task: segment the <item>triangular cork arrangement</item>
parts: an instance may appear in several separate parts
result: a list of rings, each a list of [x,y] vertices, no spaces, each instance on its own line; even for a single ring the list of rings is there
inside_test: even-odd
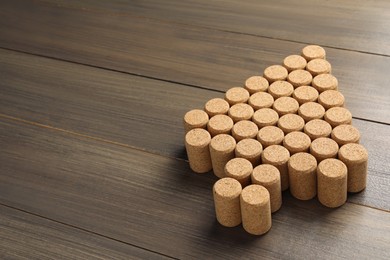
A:
[[[304,47],[300,55],[291,55],[285,58],[281,65],[273,65],[265,69],[262,76],[253,76],[247,79],[242,87],[230,88],[225,94],[225,99],[215,98],[206,102],[203,110],[197,109],[191,110],[184,116],[185,144],[191,169],[197,173],[205,173],[212,170],[219,179],[213,187],[216,217],[220,224],[231,227],[242,224],[245,230],[251,234],[260,235],[266,233],[271,227],[271,213],[276,212],[282,205],[282,191],[290,189],[291,195],[300,200],[308,200],[317,197],[321,204],[327,207],[334,208],[342,206],[347,201],[347,192],[360,192],[366,187],[368,154],[365,148],[359,144],[360,133],[352,124],[352,114],[344,106],[344,96],[338,90],[338,80],[331,73],[331,64],[326,59],[326,51],[321,47],[314,44]]]

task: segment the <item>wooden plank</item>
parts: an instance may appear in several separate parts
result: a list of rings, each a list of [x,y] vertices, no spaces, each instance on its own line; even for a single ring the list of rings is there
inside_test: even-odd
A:
[[[90,233],[82,230],[39,217],[14,209],[0,205],[0,259],[81,259],[130,259],[156,259],[169,259],[167,257],[126,244]]]
[[[18,208],[125,242],[178,258],[205,258],[217,256],[221,258],[314,258],[318,259],[363,258],[388,259],[390,255],[388,248],[390,241],[390,213],[349,203],[336,210],[329,209],[322,206],[315,200],[304,202],[293,199],[286,192],[282,209],[273,216],[273,227],[267,235],[259,237],[249,235],[240,227],[230,229],[221,227],[215,220],[211,188],[216,179],[210,174],[197,175],[191,172],[186,162],[150,154],[135,150],[79,137],[60,132],[5,120],[0,121],[0,171],[0,203]]]
[[[161,22],[137,17],[137,13],[124,14],[106,11],[96,11],[89,9],[68,8],[49,3],[25,0],[1,1],[0,16],[0,47],[18,50],[77,62],[170,81],[224,91],[233,86],[242,85],[247,77],[261,73],[268,65],[280,63],[285,56],[299,52],[304,45],[296,43],[201,28]],[[386,77],[390,63],[390,58],[328,48],[328,58],[333,65],[334,74],[339,78],[340,88],[346,97],[348,106],[356,117],[389,123],[388,111],[390,111],[390,91]]]
[[[166,1],[151,0],[141,1],[130,4],[126,1],[121,0],[111,1],[107,0],[96,3],[92,0],[75,1],[77,0],[47,0],[47,2],[53,2],[73,8],[83,8],[91,12],[108,12],[118,15],[126,15],[135,13],[139,15],[160,20],[167,20],[179,23],[202,26],[215,29],[255,35],[298,42],[313,43],[339,48],[386,55],[390,55],[390,33],[388,29],[390,25],[390,13],[386,11],[390,8],[390,3],[385,0],[370,2],[359,0],[353,2],[332,0],[326,1],[317,0],[313,1],[307,0],[278,0],[270,2],[261,2],[253,0],[239,1],[228,0],[222,1],[193,0],[189,1],[170,0]]]

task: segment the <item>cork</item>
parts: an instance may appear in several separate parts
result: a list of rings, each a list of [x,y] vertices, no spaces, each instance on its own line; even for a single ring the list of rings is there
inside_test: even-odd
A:
[[[319,93],[321,93],[327,90],[337,90],[338,88],[338,82],[337,78],[330,74],[322,74],[318,75],[313,78],[312,85]]]
[[[225,94],[225,99],[229,104],[231,106],[238,103],[246,103],[249,98],[249,93],[245,88],[239,87],[232,87],[234,88],[230,88]]]
[[[221,134],[212,138],[210,144],[210,154],[212,165],[213,171],[216,176],[220,178],[226,177],[224,169],[225,166],[228,161],[234,158],[234,152],[236,144],[235,140],[232,136],[225,134]]]
[[[256,136],[258,132],[258,128],[256,124],[251,121],[245,120],[235,123],[232,129],[232,135],[235,139],[238,142],[244,139],[249,138],[256,138]]]
[[[280,209],[282,204],[282,200],[281,183],[279,170],[275,166],[268,164],[263,164],[254,168],[251,176],[251,180],[253,184],[257,184],[262,186],[266,188],[270,195],[270,199],[271,213],[273,213]]]
[[[326,110],[333,107],[343,107],[344,105],[345,100],[344,95],[340,92],[336,90],[326,90],[319,95],[318,99],[318,103],[322,105]]]
[[[253,171],[253,167],[251,163],[247,159],[243,158],[234,158],[227,162],[225,166],[225,176],[230,177],[239,181],[243,188],[251,184],[251,175]]]
[[[215,183],[213,187],[213,194],[215,210],[217,221],[222,225],[228,227],[233,227],[241,224],[241,217],[240,196],[242,189],[241,184],[236,180],[232,178],[222,178]]]
[[[313,77],[312,74],[305,70],[295,70],[291,72],[290,72],[287,78],[288,83],[289,82],[296,88],[300,86],[310,85],[312,81]]]
[[[212,137],[217,135],[220,134],[230,134],[232,128],[234,123],[232,119],[229,116],[225,115],[216,115],[211,118],[210,119],[207,125],[207,130],[208,130]]]
[[[351,112],[347,109],[343,107],[334,107],[327,110],[324,116],[325,121],[327,121],[332,127],[333,128],[339,125],[344,124],[351,124],[352,122],[352,116]]]
[[[263,108],[258,110],[253,114],[252,121],[260,128],[261,128],[265,126],[269,126],[276,125],[278,121],[279,117],[278,113],[272,109],[270,108]]]
[[[245,103],[239,103],[230,107],[229,112],[228,110],[228,115],[232,118],[235,123],[242,120],[250,120],[252,117],[254,113],[254,109],[249,105]]]
[[[185,114],[183,122],[184,122],[184,127],[185,133],[186,133],[195,128],[201,128],[206,129],[207,124],[209,120],[209,115],[208,117],[207,113],[202,110],[196,109],[190,111]]]
[[[295,131],[288,133],[284,138],[283,142],[283,146],[288,149],[291,155],[296,153],[303,152],[309,152],[311,141],[310,137],[306,134],[302,132],[296,131]]]
[[[283,66],[290,72],[294,70],[303,69],[305,69],[307,62],[302,56],[298,55],[288,55],[283,61]]]
[[[342,205],[346,202],[347,196],[347,168],[345,164],[341,161],[337,159],[329,158],[331,159],[326,159],[319,163],[317,169],[317,195],[320,203],[327,207],[333,208],[338,207]]]
[[[279,118],[278,125],[278,127],[285,133],[283,134],[287,134],[294,131],[302,131],[302,130],[304,127],[305,123],[302,117],[298,115],[294,114],[287,114]]]
[[[262,92],[267,91],[267,90],[269,86],[269,82],[264,77],[260,76],[252,76],[245,81],[245,88],[251,95],[257,92]]]
[[[313,76],[314,77],[321,74],[326,74],[331,73],[331,65],[327,60],[323,59],[313,59],[307,63],[306,70],[312,74]]]
[[[280,65],[274,65],[270,66],[265,69],[263,74],[264,78],[266,78],[270,84],[276,81],[281,80],[285,80],[287,77],[288,73],[287,69]]]
[[[260,142],[254,139],[243,139],[237,143],[235,150],[235,156],[238,158],[244,158],[251,162],[253,167],[255,167],[260,164],[261,160],[261,154],[263,150],[263,148]]]
[[[285,81],[275,81],[270,85],[268,90],[269,94],[271,94],[274,99],[276,99],[280,97],[287,97],[291,96],[294,90],[294,88],[289,82]]]
[[[342,146],[339,151],[338,156],[341,161],[346,165],[348,170],[348,174],[347,191],[355,193],[355,192],[359,192],[365,189],[367,181],[368,154],[367,150],[363,146],[359,144],[354,143],[350,143]]]
[[[306,60],[307,61],[320,58],[320,59],[324,59],[326,58],[326,54],[325,50],[321,47],[317,45],[309,45],[305,47],[304,47],[302,51],[302,55]]]
[[[322,119],[325,113],[325,108],[321,105],[315,102],[308,102],[301,105],[298,110],[298,115],[300,115],[304,120],[306,122],[310,121],[314,119]]]
[[[212,117],[216,115],[225,115],[227,114],[230,107],[228,102],[225,100],[221,98],[213,98],[206,103],[204,108],[205,112],[210,116],[208,117]]]
[[[317,90],[311,86],[301,86],[297,88],[296,88],[293,93],[293,98],[297,100],[299,104],[300,105],[301,105],[307,102],[316,102],[318,98],[319,94]]]
[[[304,127],[304,133],[305,133],[310,137],[312,141],[318,138],[323,137],[329,137],[331,133],[332,129],[331,125],[327,122],[323,120],[319,119],[315,119],[306,123]]]
[[[317,166],[317,162],[314,156],[308,153],[303,152],[297,153],[291,156],[288,163],[289,179],[290,189],[291,195],[300,200],[309,200],[315,197],[317,193],[317,175],[316,170]]]
[[[269,231],[272,225],[271,213],[270,200],[270,195],[268,191],[265,187],[256,184],[252,184],[244,188],[241,193],[240,200],[241,211],[242,221],[243,228],[249,233],[253,235],[261,235]]]
[[[208,172],[212,169],[211,156],[210,158],[209,146],[211,139],[210,134],[206,130],[199,128],[190,130],[185,137],[185,145],[189,162],[190,167],[194,172],[199,173],[204,173]]]
[[[256,93],[251,95],[248,101],[248,104],[251,105],[254,110],[257,110],[263,108],[271,108],[274,102],[274,98],[269,93],[265,92],[258,92]]]
[[[320,162],[325,159],[330,158],[336,158],[337,156],[338,151],[339,147],[337,143],[333,140],[329,138],[325,137],[321,137],[312,141],[311,145],[310,146],[310,153],[316,158],[318,162]]]
[[[360,139],[360,134],[359,130],[355,127],[351,125],[339,125],[332,130],[331,137],[340,147],[348,143],[359,143]]]
[[[284,132],[279,128],[275,126],[266,126],[262,128],[258,132],[257,136],[257,140],[262,144],[263,148],[265,148],[272,145],[278,145],[282,144],[284,137]]]
[[[287,190],[289,186],[288,172],[288,168],[287,163],[290,157],[290,154],[288,150],[284,147],[280,145],[271,145],[264,149],[263,153],[262,154],[262,163],[266,164],[270,164],[274,166],[279,170],[281,178],[281,187],[282,191]]]
[[[287,114],[296,114],[299,108],[299,104],[294,98],[290,97],[280,97],[274,101],[273,108],[279,115],[280,116]]]

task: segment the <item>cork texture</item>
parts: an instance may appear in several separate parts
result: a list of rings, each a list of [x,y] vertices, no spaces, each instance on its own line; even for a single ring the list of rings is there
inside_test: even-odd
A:
[[[278,113],[272,109],[268,108],[263,108],[258,110],[253,114],[252,121],[260,128],[267,126],[272,126],[277,124],[279,117]]]
[[[222,225],[228,227],[233,227],[241,224],[241,216],[240,197],[242,190],[241,184],[236,180],[232,178],[222,178],[215,183],[213,187],[213,194],[215,210],[217,221]]]
[[[303,69],[301,70],[305,69],[307,62],[302,56],[298,55],[288,55],[283,61],[283,66],[290,72],[294,70]]]
[[[229,117],[232,118],[234,123],[235,123],[242,120],[250,120],[252,117],[254,113],[254,109],[249,105],[245,103],[239,103],[230,107],[229,111],[228,112]]]
[[[263,74],[264,78],[266,78],[270,84],[274,82],[275,81],[281,80],[285,80],[287,77],[288,73],[287,69],[280,65],[273,65],[271,66],[270,66],[265,69]]]
[[[325,113],[325,108],[321,105],[319,103],[313,102],[308,102],[301,105],[298,110],[298,115],[299,115],[303,118],[305,122],[308,122],[314,119],[322,119]]]
[[[256,138],[256,136],[258,132],[258,128],[256,124],[251,121],[245,120],[235,123],[232,129],[232,135],[235,139],[238,142],[244,139],[249,138]]]
[[[226,115],[216,115],[211,118],[210,119],[207,125],[207,129],[211,135],[212,137],[217,135],[220,134],[230,134],[232,128],[234,124],[233,120],[228,116]]]
[[[304,119],[300,116],[295,114],[287,114],[279,118],[278,125],[278,127],[286,134],[287,134],[294,131],[302,131],[305,125]]]
[[[312,74],[314,76],[316,76],[322,74],[326,74],[331,72],[331,65],[327,60],[323,59],[313,59],[307,63],[306,70]]]
[[[351,125],[339,125],[332,130],[331,137],[340,147],[345,144],[350,143],[359,143],[360,139],[360,134],[359,130],[355,127]]]
[[[269,94],[271,94],[274,99],[276,99],[280,97],[288,97],[292,95],[294,91],[294,88],[289,82],[285,81],[275,81],[270,85],[268,90]]]
[[[321,137],[312,141],[311,145],[310,146],[310,153],[316,158],[318,162],[320,162],[325,159],[330,158],[336,158],[337,156],[338,151],[339,147],[337,143],[333,140],[330,138],[325,137]]]
[[[282,203],[282,199],[281,182],[279,170],[275,166],[268,164],[263,164],[254,168],[251,177],[252,183],[260,185],[264,187],[269,191],[270,197],[271,213],[273,213],[280,209]]]
[[[251,162],[244,158],[234,158],[230,160],[229,160],[225,166],[225,176],[230,177],[239,181],[242,186],[243,187],[247,187],[246,186],[251,184],[251,175],[253,171],[253,167],[251,163]]]
[[[317,193],[317,171],[316,173],[317,166],[317,162],[314,156],[308,153],[303,152],[297,153],[291,156],[288,163],[289,179],[290,189],[291,195],[300,200],[309,200],[315,197]]]
[[[290,72],[287,78],[287,81],[293,85],[296,88],[300,86],[303,86],[310,85],[312,81],[313,77],[311,73],[305,70],[295,70],[291,72]]]
[[[331,158],[324,160],[318,164],[317,171],[317,195],[320,203],[327,207],[334,208],[342,206],[346,202],[347,196],[347,168],[345,164],[340,160]]]
[[[290,155],[301,152],[309,152],[311,141],[310,137],[306,134],[302,132],[296,131],[287,134],[284,138],[283,142],[283,146],[289,150],[290,154]]]
[[[286,114],[296,114],[299,108],[299,104],[294,98],[290,97],[280,97],[274,101],[273,108],[279,115],[280,116],[282,116]]]
[[[342,146],[339,151],[338,156],[341,161],[347,166],[348,172],[348,178],[347,191],[355,193],[363,190],[366,188],[367,178],[368,157],[368,153],[366,149],[362,145],[353,143],[349,143]]]
[[[199,173],[204,173],[208,172],[212,170],[212,166],[209,148],[209,145],[211,141],[211,136],[207,131],[203,129],[198,128],[189,131],[185,137],[185,145],[189,162],[190,167],[194,172]]]
[[[317,90],[311,86],[300,86],[295,89],[292,96],[298,101],[299,105],[301,105],[307,102],[316,102],[318,98],[319,94]]]
[[[351,112],[347,109],[343,107],[334,107],[327,110],[324,116],[325,121],[327,121],[333,128],[339,125],[344,124],[351,124],[352,122],[352,116]]]
[[[255,167],[261,163],[261,154],[263,150],[263,148],[260,142],[256,140],[252,139],[243,139],[237,143],[235,150],[235,156],[238,158],[244,158],[251,162],[253,167]]]
[[[249,93],[245,88],[239,87],[234,87],[226,91],[225,95],[225,99],[229,104],[231,106],[238,103],[246,103],[249,98],[250,94]]]
[[[183,120],[184,124],[185,133],[195,128],[201,128],[206,129],[207,124],[209,120],[209,117],[207,113],[202,110],[196,109],[195,109],[186,113]]]
[[[290,157],[290,154],[288,150],[284,147],[280,145],[271,145],[264,149],[263,153],[262,154],[262,163],[269,164],[273,165],[274,166],[279,170],[281,178],[281,187],[282,191],[287,190],[289,186],[288,172],[288,168],[287,163]]]
[[[340,92],[336,90],[326,90],[319,95],[318,99],[318,103],[322,105],[326,110],[333,107],[343,107],[345,102],[345,100],[344,95]]]
[[[269,86],[269,82],[264,77],[260,76],[252,76],[245,81],[245,88],[251,95],[257,92],[262,92],[267,91],[267,90]]]
[[[216,115],[225,115],[227,114],[230,107],[228,102],[225,100],[221,98],[214,98],[206,102],[204,109],[205,111],[209,116],[210,117],[212,117]]]
[[[274,99],[271,94],[264,92],[258,92],[251,95],[248,101],[248,104],[251,105],[254,110],[257,110],[263,108],[268,108],[272,107],[273,103],[274,103]]]
[[[337,78],[330,74],[322,74],[318,75],[313,78],[312,85],[319,93],[321,93],[327,90],[337,90],[338,88],[338,82]]]
[[[284,137],[284,132],[279,128],[275,126],[267,126],[260,129],[257,135],[257,140],[262,144],[263,148],[265,148],[271,145],[278,145],[282,144]]]
[[[323,137],[329,137],[331,134],[332,129],[331,125],[327,122],[323,120],[319,119],[315,119],[306,123],[304,127],[304,132],[310,137],[312,141],[318,138]]]
[[[235,140],[232,136],[225,134],[221,134],[212,138],[210,144],[210,154],[212,165],[213,171],[216,176],[220,178],[226,177],[224,169],[225,166],[228,161],[234,158],[234,152],[236,144]]]
[[[264,234],[269,231],[272,225],[271,213],[270,200],[270,196],[268,190],[264,187],[256,184],[252,184],[244,188],[241,193],[240,200],[241,211],[242,221],[243,228],[249,233],[255,235],[260,235]]]
[[[324,59],[326,58],[326,53],[324,49],[320,46],[316,45],[307,45],[309,46],[305,46],[302,50],[302,56],[308,61],[319,58]]]

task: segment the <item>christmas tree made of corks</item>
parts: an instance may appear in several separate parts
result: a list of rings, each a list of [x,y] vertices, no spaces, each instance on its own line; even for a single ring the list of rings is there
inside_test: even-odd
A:
[[[253,76],[247,79],[242,87],[234,87],[226,91],[225,98],[215,98],[206,102],[203,110],[195,108],[184,115],[185,142],[190,168],[197,173],[205,173],[212,170],[219,179],[214,185],[213,190],[216,218],[222,226],[233,227],[241,224],[246,231],[255,235],[265,234],[272,226],[272,214],[282,207],[282,191],[289,189],[292,196],[300,200],[309,200],[317,197],[320,203],[327,207],[334,208],[342,206],[346,201],[348,192],[359,192],[366,188],[368,154],[365,148],[359,143],[360,133],[352,124],[352,113],[344,106],[345,98],[338,88],[338,80],[331,73],[331,64],[326,59],[326,52],[321,46],[309,45],[302,49],[301,55],[291,55],[285,58],[282,65],[273,65],[266,68],[261,76]]]

